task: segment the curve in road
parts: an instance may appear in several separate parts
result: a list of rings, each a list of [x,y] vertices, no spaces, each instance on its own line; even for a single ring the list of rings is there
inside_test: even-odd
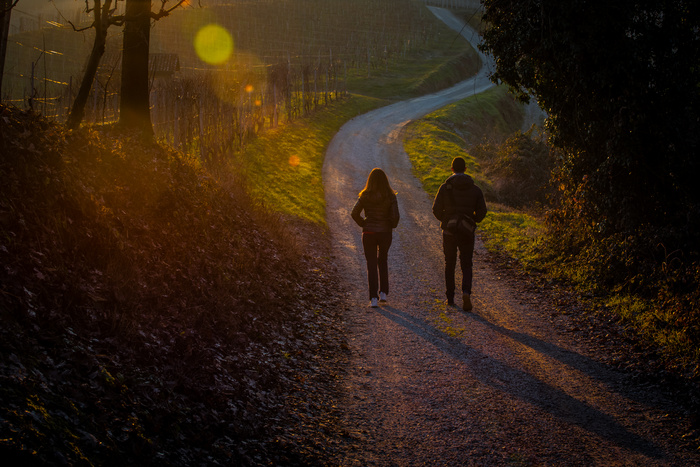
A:
[[[482,244],[477,240],[472,314],[444,305],[443,261],[440,229],[430,210],[432,200],[415,177],[401,141],[402,130],[408,122],[455,101],[483,91],[493,85],[488,80],[488,57],[481,57],[487,66],[475,77],[445,91],[385,107],[356,118],[344,125],[328,147],[323,169],[327,215],[337,266],[349,285],[345,323],[348,334],[350,357],[341,404],[347,447],[339,459],[330,460],[340,465],[588,465],[700,465],[700,456],[676,445],[673,434],[687,423],[682,417],[670,422],[675,406],[656,391],[633,386],[624,376],[597,362],[586,348],[551,325],[548,311],[520,285],[505,281],[490,264]],[[401,217],[389,255],[391,289],[388,304],[378,309],[367,308],[365,269],[360,232],[349,213],[372,167],[383,167],[398,194]],[[432,8],[433,13],[474,43],[478,35],[444,9]]]

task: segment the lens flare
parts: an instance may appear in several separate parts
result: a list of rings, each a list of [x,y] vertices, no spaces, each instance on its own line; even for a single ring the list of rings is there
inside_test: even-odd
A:
[[[293,167],[296,167],[300,164],[300,160],[298,156],[295,155],[291,155],[289,159],[289,165]]]
[[[227,30],[218,24],[210,24],[200,29],[196,34],[194,44],[195,50],[200,59],[210,64],[216,65],[221,64],[227,61],[233,52],[233,39]]]

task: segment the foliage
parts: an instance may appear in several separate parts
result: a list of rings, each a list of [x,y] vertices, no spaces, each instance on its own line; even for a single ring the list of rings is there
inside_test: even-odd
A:
[[[601,5],[580,1],[564,3],[554,1],[524,2],[494,0],[485,2],[487,27],[483,45],[496,56],[498,66],[493,78],[506,83],[526,98],[528,94],[533,94],[549,116],[548,127],[554,144],[564,150],[557,181],[562,206],[556,219],[565,223],[575,221],[574,215],[595,226],[590,232],[598,239],[616,235],[638,235],[639,226],[649,225],[656,229],[671,226],[678,231],[692,232],[698,227],[700,199],[694,186],[698,173],[698,152],[700,80],[700,36],[696,26],[700,19],[700,5],[692,2],[632,0]],[[698,250],[692,238],[674,235],[662,240],[668,248],[696,256]],[[629,251],[634,256],[641,251]]]
[[[278,463],[293,464],[294,448],[283,448],[274,425],[284,418],[300,372],[317,372],[309,358],[324,344],[320,331],[329,320],[314,298],[328,288],[285,226],[272,214],[260,209],[232,181],[214,179],[199,168],[197,161],[156,145],[147,146],[106,129],[71,132],[31,114],[2,106],[0,110],[0,173],[4,182],[0,190],[0,380],[0,451],[10,464],[192,465],[203,461],[241,464],[261,453]]]
[[[535,135],[537,129],[533,128],[524,133],[517,131],[502,143],[481,143],[471,150],[477,159],[484,165],[487,176],[494,187],[496,201],[512,207],[533,209],[539,207],[547,206],[550,189],[550,176],[554,166],[555,159],[549,146],[541,134]]]
[[[486,0],[484,45],[498,60],[493,80],[507,84],[526,100],[531,94],[549,115],[548,128],[552,143],[561,151],[551,184],[555,187],[554,208],[548,217],[547,250],[543,258],[553,270],[600,295],[612,293],[647,301],[648,305],[622,315],[642,317],[631,322],[666,323],[653,317],[675,309],[672,328],[678,329],[688,347],[697,349],[697,297],[700,256],[696,233],[700,227],[700,192],[695,188],[700,171],[699,147],[700,135],[700,36],[700,3],[683,1],[629,0],[604,4],[584,2]],[[659,337],[667,325],[658,324]]]

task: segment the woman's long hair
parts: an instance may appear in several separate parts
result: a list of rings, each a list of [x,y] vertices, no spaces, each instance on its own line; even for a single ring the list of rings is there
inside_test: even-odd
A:
[[[368,177],[364,188],[359,194],[360,197],[366,194],[378,197],[379,198],[389,197],[395,193],[392,189],[389,183],[388,178],[383,170],[379,168],[373,168]]]

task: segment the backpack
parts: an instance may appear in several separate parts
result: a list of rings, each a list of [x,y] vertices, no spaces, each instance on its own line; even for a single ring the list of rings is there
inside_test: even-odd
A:
[[[473,235],[476,227],[476,223],[472,218],[465,214],[456,214],[449,219],[446,225],[446,230],[452,234],[456,234],[460,236],[465,236],[468,234]]]
[[[445,230],[455,235],[463,237],[469,235],[473,235],[476,227],[476,223],[468,214],[458,213],[452,216],[446,223]],[[448,184],[447,190],[452,206],[456,205],[454,198],[453,188],[451,184]]]

